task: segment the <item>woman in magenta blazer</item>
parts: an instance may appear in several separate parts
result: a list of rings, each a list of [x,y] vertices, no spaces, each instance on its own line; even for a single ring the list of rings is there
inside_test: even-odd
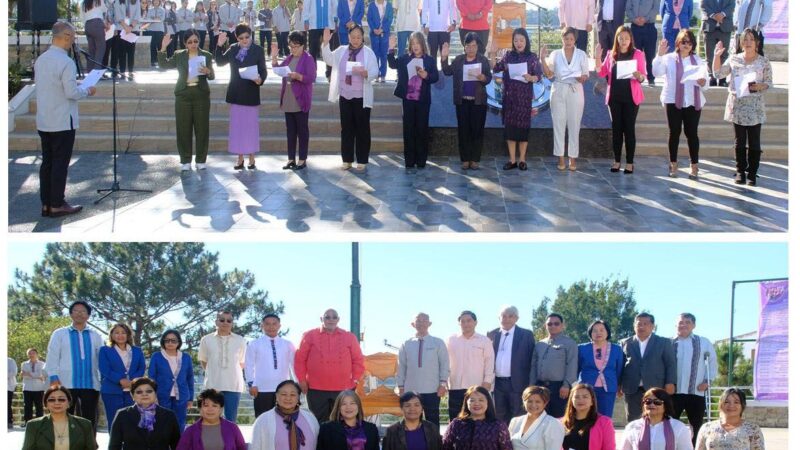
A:
[[[645,98],[640,84],[646,79],[646,66],[644,52],[635,48],[633,36],[629,27],[623,25],[617,29],[612,49],[606,55],[605,60],[601,62],[602,49],[598,44],[595,49],[595,58],[598,76],[606,78],[608,83],[606,95],[606,102],[610,110],[612,121],[612,137],[614,156],[614,163],[611,168],[611,172],[620,172],[621,158],[623,139],[626,147],[626,164],[624,174],[632,174],[634,170],[633,163],[636,143],[635,132],[635,123],[639,105]],[[629,65],[625,61],[636,61],[636,69],[632,74],[624,73],[618,74],[618,68]]]
[[[200,393],[197,400],[197,405],[200,412],[200,419],[186,429],[180,438],[176,450],[202,450],[210,447],[212,443],[222,442],[223,450],[247,450],[247,445],[240,430],[236,424],[221,417],[224,406],[224,395],[213,389],[207,389]],[[202,431],[205,426],[207,431]]]
[[[570,392],[565,415],[562,420],[565,430],[563,448],[568,449],[605,450],[615,450],[615,433],[612,420],[608,417],[598,413],[596,397],[591,385],[580,383],[573,386]]]

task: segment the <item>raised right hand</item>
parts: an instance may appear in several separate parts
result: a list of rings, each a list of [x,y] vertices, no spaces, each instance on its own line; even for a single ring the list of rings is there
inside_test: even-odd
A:
[[[602,55],[602,47],[600,44],[596,44],[595,47],[595,58],[597,59],[601,59]]]
[[[329,43],[331,39],[331,33],[330,29],[326,28],[325,28],[323,32],[323,44],[329,44]]]
[[[724,55],[725,49],[724,44],[720,41],[718,41],[714,49],[714,57],[721,57],[723,53]]]
[[[278,48],[278,44],[275,42],[274,41],[271,45],[271,51],[270,51],[274,58],[277,58],[277,56],[279,52]]]
[[[162,39],[161,48],[161,52],[166,52],[169,45],[172,41],[171,35],[169,34],[165,34]]]
[[[668,42],[666,39],[662,39],[659,44],[658,53],[659,56],[662,56],[666,54],[668,50]]]
[[[442,44],[441,51],[441,59],[447,59],[449,56],[449,51],[450,47],[449,43],[446,42]]]
[[[540,50],[539,54],[540,58],[540,60],[543,60],[547,58],[549,54],[549,53],[546,46],[544,45],[543,45]]]
[[[396,35],[391,35],[389,38],[389,50],[393,50],[397,48],[398,40]]]
[[[218,37],[217,47],[218,46],[219,47],[224,46],[224,45],[227,41],[228,40],[227,33],[220,33]]]

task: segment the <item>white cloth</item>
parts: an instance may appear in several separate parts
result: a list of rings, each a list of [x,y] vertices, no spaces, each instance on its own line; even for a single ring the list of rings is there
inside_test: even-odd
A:
[[[500,328],[500,339],[498,345],[497,353],[495,359],[495,377],[511,377],[511,357],[513,349],[513,344],[514,332],[517,326],[513,326],[510,330],[506,331]]]
[[[418,31],[421,29],[420,16],[420,12],[422,8],[422,0],[398,0],[396,3],[396,31]]]
[[[294,363],[295,347],[291,342],[281,337],[271,338],[267,336],[262,336],[248,344],[245,359],[245,381],[258,388],[259,392],[275,392],[277,385],[281,382],[294,377]],[[275,369],[271,340],[275,341],[275,354],[277,358],[277,369]]]
[[[561,83],[554,83],[551,95],[550,103],[553,126],[553,155],[558,156],[564,156],[565,148],[565,132],[568,132],[568,157],[573,158],[579,157],[579,137],[585,101],[583,85],[579,84],[571,85],[562,84],[563,87],[556,89],[555,86]]]
[[[70,332],[72,325],[55,330],[52,334],[48,345],[47,356],[48,360],[47,371],[50,377],[57,376],[61,384],[68,389],[73,389],[72,362],[72,354],[70,342]],[[92,346],[92,377],[95,390],[100,390],[100,375],[98,363],[99,350],[103,345],[103,339],[97,332],[86,327],[83,332],[89,334]],[[78,341],[83,342],[82,337]]]
[[[178,350],[176,355],[172,356],[168,354],[162,348],[161,353],[162,355],[168,363],[173,376],[173,384],[170,393],[170,397],[179,398],[179,392],[177,384],[177,378],[180,372],[182,360],[183,353]]]
[[[123,30],[122,25],[125,24],[127,18],[128,25],[132,27],[132,31],[140,31],[139,24],[141,17],[141,10],[140,3],[133,4],[129,3],[125,4],[115,0],[114,7],[114,18],[118,30]]]
[[[573,52],[572,60],[569,62],[562,48],[549,54],[546,60],[548,67],[554,72],[554,76],[552,90],[568,88],[567,84],[578,84],[577,78],[570,77],[565,79],[568,75],[579,73],[583,75],[589,75],[589,64],[587,54],[581,49],[575,48]]]
[[[653,74],[656,77],[664,77],[664,86],[661,91],[660,98],[662,105],[671,103],[675,104],[675,94],[676,88],[674,80],[677,67],[677,54],[673,52],[662,56],[657,56],[652,62]],[[684,84],[684,107],[694,106],[694,89],[696,84],[693,80]],[[700,107],[702,108],[706,101],[704,93],[709,87],[709,80],[706,76],[706,84],[700,88]],[[691,57],[683,58],[683,63],[684,67],[692,65]],[[705,66],[706,62],[698,57],[695,57],[698,65]]]
[[[652,335],[651,333],[645,340],[640,340],[638,336],[634,335],[634,337],[637,341],[639,344],[640,351],[640,355],[643,359],[646,349],[646,348]]]
[[[178,31],[186,31],[192,28],[194,17],[194,12],[187,8],[178,8],[176,11],[177,23],[176,23]]]
[[[326,64],[332,67],[331,78],[329,85],[329,91],[328,102],[337,103],[339,99],[339,68],[342,58],[348,57],[348,46],[342,46],[331,52],[329,44],[322,44],[322,57]],[[374,91],[371,81],[379,75],[377,59],[372,49],[365,45],[363,48],[365,65],[369,75],[363,81],[363,104],[365,108],[372,108],[374,99]]]
[[[246,343],[243,337],[232,333],[227,336],[219,336],[216,332],[206,335],[201,339],[198,351],[198,360],[206,363],[204,384],[204,388],[211,388],[221,391],[237,392],[241,393],[244,389],[243,368],[246,349]]]
[[[697,385],[701,384],[706,378],[705,363],[704,355],[709,355],[709,380],[714,380],[717,375],[717,359],[715,349],[709,340],[703,337],[699,337],[700,341],[700,350],[701,354],[697,362],[696,373],[696,386],[689,386],[689,381],[691,374],[691,368],[693,357],[693,351],[692,334],[685,338],[676,337],[677,343],[677,379],[676,394],[688,394],[700,396],[704,396],[704,392],[697,391]]]
[[[259,416],[254,423],[252,433],[252,440],[249,446],[249,450],[275,450],[275,435],[278,428],[278,422],[282,421],[273,408]],[[304,418],[314,432],[305,434],[306,445],[301,448],[305,449],[314,450],[317,446],[317,437],[319,433],[319,423],[313,414],[309,411],[305,409],[299,409],[300,415]],[[286,432],[285,426],[281,422],[280,427],[281,432]]]
[[[303,31],[305,22],[309,22],[309,29],[317,29],[317,17],[318,13],[317,9],[316,0],[305,0],[303,6],[302,14],[300,23],[294,23],[295,29]],[[327,28],[334,29],[334,19],[337,9],[337,4],[332,0],[328,0],[328,9]]]
[[[18,368],[15,360],[9,357],[8,360],[8,382],[7,387],[9,392],[15,391],[17,383],[17,378]]]
[[[22,378],[23,386],[23,391],[44,391],[49,387],[49,383],[47,381],[46,362],[43,360],[37,360],[34,368],[32,370],[32,364],[30,360],[22,363],[21,371],[30,373],[32,376],[27,376],[23,374]]]
[[[83,2],[81,2],[81,6],[80,8],[82,20],[84,23],[90,20],[98,18],[103,20],[108,10],[106,4],[102,3],[98,6],[96,6],[87,11],[83,11],[82,6]]]
[[[459,17],[459,13],[456,5],[455,0],[423,0],[421,22],[423,27],[428,27],[430,31],[437,32],[447,31],[447,28],[452,24],[458,23]]]
[[[645,424],[644,419],[638,419],[626,425],[621,450],[638,450],[638,442],[643,432]],[[675,438],[675,450],[694,450],[691,440],[691,432],[689,428],[677,419],[669,419]],[[665,450],[666,444],[664,433],[664,421],[650,427],[650,450]]]
[[[523,428],[527,419],[527,415],[512,418],[509,427],[509,431],[512,445],[514,450],[561,450],[565,433],[565,429],[560,421],[549,415],[544,411],[529,428],[524,434]]]

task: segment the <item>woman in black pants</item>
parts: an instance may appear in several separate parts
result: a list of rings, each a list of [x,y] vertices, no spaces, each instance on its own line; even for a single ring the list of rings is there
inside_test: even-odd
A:
[[[98,63],[102,61],[105,51],[106,44],[105,37],[105,32],[106,26],[105,17],[107,13],[107,8],[103,0],[83,0],[82,5],[82,9],[85,22],[84,27],[86,34],[88,49],[92,59]],[[87,59],[86,64],[86,71],[88,72],[94,69],[96,63]]]
[[[219,12],[216,0],[211,0],[208,7],[206,28],[208,33],[209,41],[209,50],[212,55],[215,53],[217,38],[219,31],[220,20],[219,17]]]
[[[140,34],[139,24],[141,20],[141,9],[138,0],[119,0],[114,4],[116,26],[119,34],[114,51],[118,56],[119,69],[121,73],[127,72],[128,78],[132,79],[133,73],[135,50],[135,43],[132,43],[122,38],[121,32],[132,33],[138,35]]]
[[[152,5],[148,10],[147,19],[155,22],[149,23],[148,29],[151,37],[150,46],[150,61],[151,67],[155,67],[157,63],[157,52],[164,35],[164,21],[166,17],[166,12],[164,8],[161,4],[161,0],[153,0]]]
[[[353,390],[345,390],[340,393],[334,403],[329,420],[321,425],[317,442],[317,450],[352,450],[356,449],[371,450],[379,450],[379,436],[377,427],[372,423],[364,421],[364,414],[360,399]]]

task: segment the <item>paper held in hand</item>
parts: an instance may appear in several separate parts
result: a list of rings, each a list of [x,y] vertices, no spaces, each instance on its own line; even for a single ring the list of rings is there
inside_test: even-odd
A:
[[[247,67],[239,68],[239,75],[242,79],[253,80],[259,77],[258,69],[256,65],[252,65]]]
[[[353,75],[353,68],[356,67],[362,67],[361,63],[357,61],[347,61],[346,64],[346,72],[345,70],[346,75]]]
[[[478,76],[481,72],[481,63],[476,63],[474,64],[465,64],[463,67],[463,81],[478,81]]]
[[[129,33],[128,34],[125,30],[121,30],[120,38],[130,43],[134,43],[138,40],[139,36],[133,32]]]
[[[93,69],[90,73],[86,75],[84,79],[81,83],[81,87],[87,88],[95,86],[102,76],[106,71],[106,69]]]
[[[508,65],[509,75],[511,79],[520,81],[527,82],[524,76],[528,73],[528,63],[514,63]]]
[[[109,27],[109,28],[105,33],[105,39],[106,41],[113,38],[116,28],[117,27],[113,24],[112,23]]]
[[[196,78],[201,75],[200,72],[200,68],[205,67],[206,60],[204,56],[196,56],[189,59],[188,64],[188,78]]]
[[[734,82],[735,82],[736,94],[737,97],[743,97],[751,95],[751,93],[749,90],[749,83],[756,82],[757,76],[756,72],[749,72],[739,76],[735,77]]]
[[[422,58],[413,58],[407,65],[407,72],[409,79],[417,75],[417,67],[424,69],[424,66]]]
[[[686,83],[690,81],[695,81],[707,78],[707,67],[704,65],[689,65],[684,67],[683,76],[680,83]]]
[[[617,79],[629,79],[633,78],[633,74],[637,69],[637,60],[626,60],[624,61],[616,61],[617,75]]]
[[[283,78],[288,77],[291,72],[291,69],[287,66],[274,66],[272,69],[275,74]]]

